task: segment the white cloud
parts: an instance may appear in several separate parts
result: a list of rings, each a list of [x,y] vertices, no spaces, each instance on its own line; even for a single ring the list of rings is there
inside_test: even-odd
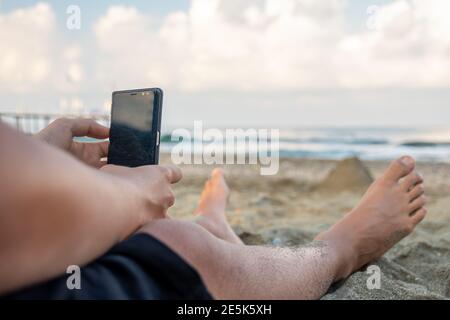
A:
[[[150,18],[129,7],[112,7],[96,24],[95,31],[100,48],[108,62],[104,68],[122,75],[128,75],[143,82],[147,81],[189,90],[201,90],[218,88],[249,89],[273,87],[278,88],[328,84],[329,76],[314,70],[323,66],[329,54],[328,50],[339,40],[342,25],[341,0],[323,2],[286,0],[250,1],[245,2],[216,0],[192,0],[189,12],[178,12],[168,15],[159,27],[152,26]]]
[[[111,6],[93,25],[95,47],[88,41],[82,44],[71,43],[58,28],[54,12],[50,4],[42,3],[0,15],[0,91],[5,92],[24,92],[48,90],[73,96],[84,90],[103,93],[114,89],[152,85],[185,91],[235,90],[242,91],[273,91],[318,88],[428,87],[450,86],[450,20],[446,17],[450,9],[450,0],[396,0],[381,7],[376,13],[376,30],[366,29],[357,33],[352,32],[346,27],[345,0],[200,0],[192,0],[188,10],[172,12],[159,21],[131,6]]]
[[[431,0],[427,1],[415,0],[397,0],[390,4],[380,7],[376,17],[376,29],[355,35],[349,35],[343,38],[338,50],[339,74],[343,85],[351,87],[370,87],[374,86],[383,87],[397,86],[404,87],[421,87],[446,86],[450,85],[450,21],[446,15],[450,10],[450,2],[445,0]]]
[[[450,12],[450,2],[446,0],[397,0],[380,8],[376,16],[377,28],[373,31],[368,29],[356,34],[348,32],[345,26],[344,1],[290,0],[256,0],[243,2],[236,0],[192,0],[189,11],[169,14],[160,26],[153,24],[151,18],[131,7],[113,6],[95,25],[95,34],[104,58],[100,73],[107,77],[112,75],[120,83],[152,83],[187,90],[229,89],[248,90],[275,90],[326,87],[385,87],[444,86],[450,84],[450,28],[446,13]]]
[[[107,86],[114,86],[139,82],[145,83],[152,80],[158,83],[164,83],[164,77],[173,77],[168,74],[166,69],[161,67],[165,52],[158,46],[160,42],[157,38],[157,34],[152,26],[152,19],[139,13],[137,9],[132,7],[118,6],[114,6],[109,9],[105,15],[98,20],[94,27],[98,48],[100,50],[96,65],[97,67],[97,79]]]
[[[41,83],[48,81],[51,70],[51,61],[48,59],[51,53],[51,40],[54,29],[55,22],[55,18],[51,9],[47,4],[39,4],[33,7],[24,9],[16,10],[9,14],[0,16],[0,83],[2,90],[9,91],[25,91],[34,86],[40,86]]]
[[[43,90],[56,91],[63,93],[69,92],[73,93],[77,91],[84,76],[83,66],[81,62],[81,49],[79,45],[73,44],[68,44],[62,39],[62,35],[57,26],[55,13],[50,5],[46,3],[39,3],[33,6],[14,10],[5,14],[0,13],[0,91],[10,93],[42,92]]]
[[[72,86],[76,86],[80,85],[83,80],[84,76],[84,72],[83,67],[81,63],[82,52],[81,48],[77,45],[72,45],[64,48],[62,52],[61,59],[62,64],[65,68],[66,72],[66,77],[67,85]]]

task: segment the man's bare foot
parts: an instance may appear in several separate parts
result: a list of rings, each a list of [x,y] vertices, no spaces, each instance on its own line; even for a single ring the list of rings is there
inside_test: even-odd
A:
[[[211,179],[206,182],[204,189],[201,195],[200,201],[195,213],[198,217],[195,222],[200,225],[219,238],[232,243],[242,244],[241,240],[234,232],[226,219],[226,208],[228,201],[230,192],[224,178],[224,172],[220,169],[214,169],[211,176]]]
[[[415,161],[410,157],[402,157],[392,163],[383,176],[376,180],[368,190],[357,207],[356,207],[328,230],[317,236],[316,240],[325,241],[339,257],[339,268],[335,281],[346,277],[366,264],[380,257],[400,240],[411,233],[417,224],[421,222],[428,211],[424,208],[426,202],[422,177],[414,171]]]

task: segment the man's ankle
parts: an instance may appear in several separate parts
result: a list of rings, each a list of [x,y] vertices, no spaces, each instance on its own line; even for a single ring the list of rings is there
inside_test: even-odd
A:
[[[341,280],[346,278],[353,272],[356,265],[356,256],[354,248],[349,238],[345,236],[336,235],[334,230],[329,230],[317,236],[316,241],[321,241],[326,245],[327,249],[327,254],[329,255],[332,262],[331,264],[334,269],[334,282]]]

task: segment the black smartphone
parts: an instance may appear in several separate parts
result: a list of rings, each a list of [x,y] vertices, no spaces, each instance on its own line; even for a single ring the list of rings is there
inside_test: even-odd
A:
[[[112,101],[110,135],[110,143],[108,155],[108,164],[133,167],[158,164],[159,160],[159,152],[161,120],[163,96],[163,91],[158,88],[151,88],[149,89],[143,89],[119,91],[113,92]]]

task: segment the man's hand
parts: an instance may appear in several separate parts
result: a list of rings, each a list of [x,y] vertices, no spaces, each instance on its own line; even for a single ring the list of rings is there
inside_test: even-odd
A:
[[[94,120],[90,119],[84,119],[80,118],[76,119],[70,119],[62,118],[54,121],[47,127],[35,135],[36,138],[69,152],[82,161],[91,166],[99,168],[106,164],[102,159],[108,155],[109,141],[95,142],[77,142],[72,139],[75,137],[89,137],[99,139],[107,139],[109,136],[109,128],[101,125]]]
[[[175,199],[171,184],[176,183],[182,179],[182,173],[180,169],[173,165],[169,165],[163,166],[159,165],[145,166],[133,168],[111,165],[106,165],[101,168],[102,171],[113,175],[130,182],[140,196],[144,201],[144,208],[140,223],[141,226],[153,219],[166,218],[168,208],[174,205]],[[132,192],[132,188],[129,192]]]

